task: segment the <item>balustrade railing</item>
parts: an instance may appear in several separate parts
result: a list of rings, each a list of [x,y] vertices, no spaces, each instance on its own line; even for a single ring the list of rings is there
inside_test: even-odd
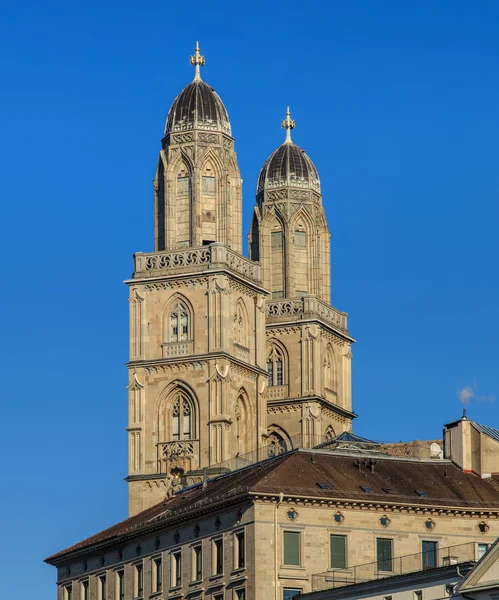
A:
[[[314,296],[302,296],[304,297],[291,299],[269,300],[266,303],[266,314],[270,319],[277,318],[284,318],[301,316],[301,318],[307,318],[315,316],[343,331],[347,331],[347,314],[338,310]]]
[[[236,358],[237,358],[245,362],[249,362],[249,349],[236,343],[234,343],[235,354]]]
[[[158,461],[159,469],[161,473],[169,472],[173,467],[178,467],[184,470],[184,472],[197,467],[197,463],[199,458],[199,440],[175,440],[168,442],[162,442],[157,444]]]
[[[192,342],[188,341],[183,342],[178,342],[162,343],[163,357],[169,357],[182,356],[187,355],[192,353]]]
[[[208,268],[225,267],[249,279],[256,281],[260,279],[260,265],[234,251],[224,244],[215,243],[208,246],[193,248],[180,249],[150,253],[138,253],[134,254],[135,266],[134,278],[158,276],[161,271],[176,271],[180,269],[198,270]]]
[[[316,591],[346,586],[382,578],[411,573],[423,570],[479,560],[478,544],[473,541],[459,545],[442,548],[426,552],[422,552],[390,558],[383,557],[382,560],[353,566],[348,568],[330,569],[329,571],[312,575],[312,591]]]
[[[265,394],[266,399],[270,400],[281,399],[288,397],[288,385],[282,385],[280,386],[270,386],[266,387]]]

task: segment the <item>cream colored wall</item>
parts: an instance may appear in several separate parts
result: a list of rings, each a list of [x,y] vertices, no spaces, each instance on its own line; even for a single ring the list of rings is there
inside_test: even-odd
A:
[[[97,594],[98,576],[107,574],[107,600],[116,600],[116,570],[125,569],[125,599],[135,598],[135,564],[143,565],[144,583],[143,597],[148,598],[153,594],[152,581],[152,560],[162,557],[163,592],[158,597],[184,598],[188,595],[210,598],[213,593],[222,591],[226,600],[232,600],[233,591],[242,587],[246,589],[247,600],[256,600],[254,560],[256,540],[254,534],[252,505],[245,505],[219,512],[215,511],[194,521],[158,532],[150,536],[80,558],[58,569],[58,600],[65,600],[64,588],[73,583],[73,600],[81,600],[81,581],[89,581],[90,600],[100,600]],[[245,532],[246,560],[244,569],[238,569],[235,564],[234,537],[236,532]],[[172,554],[179,551],[182,555],[182,586],[171,591]],[[223,539],[223,575],[215,575],[212,568],[214,539]],[[193,582],[193,546],[202,545],[203,563],[203,575],[201,581]]]
[[[479,534],[477,527],[479,519],[475,517],[458,517],[428,513],[393,512],[380,510],[369,510],[367,505],[359,506],[356,510],[318,504],[306,506],[302,503],[276,503],[258,501],[255,506],[255,534],[260,543],[261,550],[254,559],[259,583],[258,598],[281,600],[283,587],[300,587],[305,592],[311,591],[311,575],[327,571],[330,565],[329,535],[335,534],[347,536],[347,565],[351,567],[376,561],[376,541],[377,537],[393,539],[393,557],[420,553],[422,541],[437,541],[440,548],[474,542],[491,544],[499,535],[499,519],[489,519],[490,529],[486,535]],[[286,531],[300,531],[302,536],[302,564],[299,568],[283,566],[282,533]],[[345,518],[340,526],[334,523],[333,516],[339,509]],[[424,523],[429,516],[433,519],[436,527],[431,531],[426,531]],[[372,572],[367,568],[358,570],[358,577],[372,578]],[[379,520],[386,513],[391,521],[387,529],[381,526]],[[292,521],[285,515],[290,508],[297,510],[297,518]],[[415,560],[415,569],[420,568],[419,561]]]
[[[131,285],[131,361],[129,367],[129,474],[136,480],[130,482],[130,514],[134,514],[163,499],[172,481],[166,477],[169,462],[157,462],[161,455],[158,443],[172,441],[163,425],[165,408],[170,393],[180,385],[192,397],[196,410],[196,430],[193,457],[184,461],[183,468],[187,470],[210,466],[232,458],[241,450],[237,435],[237,422],[241,412],[235,410],[238,397],[244,398],[245,434],[244,450],[256,450],[266,427],[265,399],[263,395],[265,376],[256,369],[264,369],[264,307],[261,295],[223,274],[214,275],[206,273],[187,279],[168,280],[156,285],[141,284]],[[169,342],[168,334],[170,309],[179,299],[188,307],[191,316],[192,342]],[[243,343],[235,344],[236,312],[244,314]],[[164,478],[146,478],[164,471]]]

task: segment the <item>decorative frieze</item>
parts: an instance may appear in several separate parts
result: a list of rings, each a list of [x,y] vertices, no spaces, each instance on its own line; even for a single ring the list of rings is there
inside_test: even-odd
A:
[[[207,361],[190,361],[192,362],[178,363],[173,363],[154,365],[149,365],[145,367],[145,371],[149,374],[168,373],[177,373],[196,372],[202,375],[207,365]]]

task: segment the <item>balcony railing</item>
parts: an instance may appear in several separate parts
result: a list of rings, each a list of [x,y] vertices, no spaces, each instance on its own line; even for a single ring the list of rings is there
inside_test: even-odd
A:
[[[288,385],[282,385],[280,386],[270,386],[266,387],[265,392],[265,396],[267,400],[271,400],[282,399],[288,397]]]
[[[134,278],[146,278],[184,271],[190,272],[201,271],[208,269],[225,268],[256,282],[260,281],[260,265],[239,254],[223,244],[215,243],[202,247],[171,250],[162,252],[146,253],[138,253],[134,254],[135,266]]]
[[[163,358],[170,357],[182,356],[192,354],[192,341],[185,341],[183,342],[176,342],[166,343],[162,344],[163,354]]]
[[[475,541],[462,544],[443,548],[439,548],[435,551],[423,552],[386,559],[341,569],[332,569],[326,572],[312,575],[312,591],[316,591],[351,585],[396,575],[401,575],[439,567],[479,560],[478,545]]]
[[[266,305],[266,314],[270,323],[278,321],[296,320],[297,319],[318,318],[338,329],[347,333],[347,314],[336,309],[314,296],[304,296],[300,298],[273,300],[267,300]]]
[[[170,472],[173,467],[181,468],[185,473],[189,470],[197,468],[199,459],[199,440],[176,440],[174,441],[158,443],[157,446],[159,471],[162,473]]]

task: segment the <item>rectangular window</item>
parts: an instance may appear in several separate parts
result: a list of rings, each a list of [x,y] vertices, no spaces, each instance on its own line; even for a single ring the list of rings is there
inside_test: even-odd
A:
[[[223,600],[223,594],[217,594],[213,596],[213,600]]]
[[[483,543],[478,543],[478,559],[481,559],[487,551],[489,546],[489,544]]]
[[[381,538],[377,538],[377,567],[378,571],[384,571],[391,572],[393,569],[392,561],[393,555],[392,548],[393,550],[393,540],[389,539]]]
[[[417,590],[419,591],[414,591],[414,600],[422,600],[423,596],[423,594],[422,590]]]
[[[107,600],[107,587],[106,574],[102,575],[98,578],[98,596],[99,600]]]
[[[162,591],[162,559],[163,558],[159,557],[153,560],[153,578],[152,580],[153,584],[153,592],[158,592]]]
[[[283,600],[291,600],[296,596],[302,593],[302,589],[294,588],[284,588],[283,591]]]
[[[235,535],[235,569],[241,569],[245,568],[245,541],[244,532],[240,532]]]
[[[284,565],[296,566],[300,566],[300,536],[300,532],[290,531],[284,531],[283,534],[283,550]]]
[[[305,248],[306,246],[306,232],[304,231],[295,231],[294,236],[294,243],[295,247]]]
[[[72,584],[70,585],[65,587],[64,592],[64,600],[72,600]]]
[[[280,386],[283,385],[283,365],[282,360],[278,359],[276,362],[276,385]]]
[[[223,539],[218,539],[213,541],[213,550],[214,554],[213,561],[213,573],[218,575],[223,573]]]
[[[89,597],[89,584],[88,579],[87,581],[83,581],[81,585],[81,600],[90,600]]]
[[[138,563],[135,567],[135,597],[139,598],[143,596],[143,565]]]
[[[422,565],[423,569],[432,568],[437,567],[437,542],[433,541],[422,541]]]
[[[200,545],[193,548],[193,568],[192,577],[194,581],[200,581],[202,578],[202,546]]]
[[[215,193],[215,177],[206,176],[202,176],[202,192],[203,194],[214,195]]]
[[[236,600],[246,600],[246,595],[245,590],[244,588],[240,588],[242,589],[235,590],[236,594]]]
[[[283,244],[283,235],[281,231],[276,231],[278,232],[271,232],[271,249],[274,250],[282,250]]]
[[[124,572],[125,571],[121,570],[117,572],[117,579],[116,596],[117,600],[124,600],[125,598],[125,583]]]
[[[346,536],[342,535],[330,535],[330,548],[331,564],[331,568],[345,569],[347,567],[346,552]]]
[[[190,190],[189,179],[191,178],[187,177],[180,177],[178,178],[177,179],[177,188],[178,194],[188,194]]]
[[[171,573],[171,583],[172,587],[180,587],[182,584],[182,565],[181,552],[179,551],[172,554]]]

